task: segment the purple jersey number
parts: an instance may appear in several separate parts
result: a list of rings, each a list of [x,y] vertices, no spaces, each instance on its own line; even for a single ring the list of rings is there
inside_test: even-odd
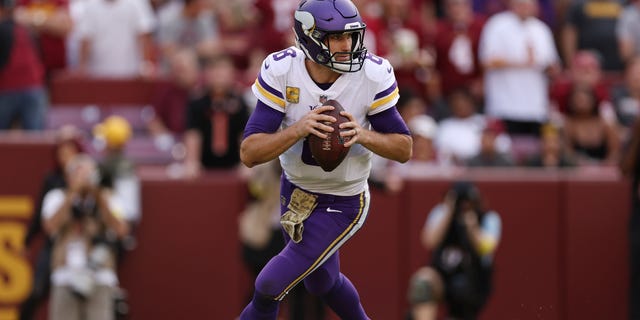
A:
[[[383,59],[377,56],[370,53],[367,53],[366,58],[367,59],[378,65],[382,65],[383,63]]]
[[[293,49],[289,48],[284,50],[283,50],[273,54],[272,57],[274,61],[278,61],[283,59],[289,56],[293,58],[297,57],[296,56],[296,52]]]

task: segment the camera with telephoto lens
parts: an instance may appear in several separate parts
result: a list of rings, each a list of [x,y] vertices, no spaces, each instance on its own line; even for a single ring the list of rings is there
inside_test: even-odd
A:
[[[479,210],[480,200],[480,195],[478,190],[476,186],[472,183],[468,181],[458,181],[453,184],[451,190],[456,194],[455,205],[455,212],[458,213],[463,210],[462,206],[467,201],[473,210]]]

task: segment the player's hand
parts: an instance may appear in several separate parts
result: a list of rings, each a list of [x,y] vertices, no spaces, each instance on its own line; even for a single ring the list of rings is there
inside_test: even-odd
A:
[[[323,123],[326,122],[333,122],[337,121],[334,117],[327,115],[321,114],[322,112],[334,109],[334,106],[322,106],[315,109],[310,112],[301,119],[294,125],[296,134],[297,134],[298,138],[302,138],[306,137],[310,134],[315,135],[322,139],[326,139],[327,135],[323,132],[332,132],[333,128]]]
[[[341,131],[340,134],[347,142],[344,145],[345,149],[353,145],[359,141],[362,143],[368,131],[363,128],[358,124],[353,115],[346,111],[341,111],[340,114],[348,118],[350,121],[340,124]]]

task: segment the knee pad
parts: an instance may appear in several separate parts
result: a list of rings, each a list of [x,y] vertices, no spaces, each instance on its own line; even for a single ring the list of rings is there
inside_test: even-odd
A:
[[[436,300],[433,284],[429,281],[423,277],[418,276],[414,276],[411,280],[409,285],[408,296],[409,301],[411,305],[431,302]]]

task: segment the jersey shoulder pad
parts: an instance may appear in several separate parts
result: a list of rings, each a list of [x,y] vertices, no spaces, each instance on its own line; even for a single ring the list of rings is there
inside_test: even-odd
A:
[[[299,59],[300,57],[304,58],[304,53],[298,49],[294,47],[290,47],[283,50],[269,54],[265,59],[261,68],[261,72],[269,74],[273,76],[279,76],[285,74],[290,70],[294,60]]]
[[[393,68],[388,60],[379,56],[369,53],[366,58],[363,68],[366,76],[369,80],[376,81],[384,81],[384,80],[394,76],[394,72]]]

